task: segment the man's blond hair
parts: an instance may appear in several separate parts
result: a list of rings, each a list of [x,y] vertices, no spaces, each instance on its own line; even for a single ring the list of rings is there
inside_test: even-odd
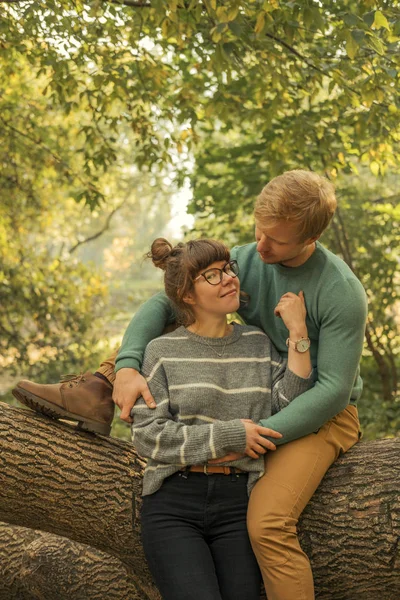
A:
[[[320,236],[327,227],[333,216],[337,206],[334,187],[327,179],[311,171],[301,170],[292,170],[274,178],[264,187],[257,199],[254,213],[256,221],[262,225],[273,224],[277,221],[288,221],[298,223],[299,240],[303,241],[311,237]]]

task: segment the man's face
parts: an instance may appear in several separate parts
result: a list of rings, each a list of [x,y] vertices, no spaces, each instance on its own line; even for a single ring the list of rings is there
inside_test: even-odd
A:
[[[303,241],[300,241],[297,224],[293,222],[281,221],[276,221],[270,224],[270,225],[256,221],[255,235],[257,243],[257,250],[262,261],[267,264],[272,264],[279,263],[285,266],[292,267],[298,266],[304,263],[312,253],[314,249],[314,243],[317,238],[309,238]]]

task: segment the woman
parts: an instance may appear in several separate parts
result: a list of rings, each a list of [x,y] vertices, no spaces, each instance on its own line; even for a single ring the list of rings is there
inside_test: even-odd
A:
[[[160,238],[154,241],[149,255],[155,265],[165,270],[165,292],[176,307],[183,325],[172,333],[152,341],[147,347],[142,369],[157,404],[156,409],[149,409],[141,398],[134,407],[133,440],[140,454],[149,458],[143,482],[142,532],[144,549],[152,574],[164,600],[258,600],[260,592],[260,573],[248,539],[246,521],[248,495],[264,469],[263,453],[276,447],[264,436],[281,437],[278,433],[257,425],[259,420],[281,409],[312,385],[304,300],[294,294],[285,294],[276,308],[292,336],[305,338],[304,352],[296,352],[289,345],[288,368],[284,363],[266,335],[257,328],[227,323],[227,315],[236,311],[241,303],[237,264],[230,260],[229,251],[223,244],[213,240],[197,240],[173,247],[165,240]],[[233,460],[221,466],[214,462],[230,453],[236,453]]]

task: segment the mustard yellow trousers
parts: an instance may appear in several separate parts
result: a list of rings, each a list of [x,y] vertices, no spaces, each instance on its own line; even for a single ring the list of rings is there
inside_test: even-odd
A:
[[[256,484],[251,493],[248,510],[248,529],[252,546],[261,570],[268,600],[314,600],[314,588],[311,566],[307,556],[300,547],[297,532],[298,519],[330,466],[340,454],[345,452],[359,440],[360,432],[357,408],[351,405],[321,427],[319,431],[278,447],[276,451],[266,453],[266,472]]]

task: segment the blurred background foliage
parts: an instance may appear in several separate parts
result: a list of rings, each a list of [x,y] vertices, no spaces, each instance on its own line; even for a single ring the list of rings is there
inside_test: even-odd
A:
[[[7,0],[0,3],[0,343],[1,393],[10,401],[10,386],[22,375],[41,381],[56,381],[61,373],[92,368],[119,343],[122,332],[138,305],[162,285],[159,273],[141,259],[153,237],[172,234],[168,224],[182,186],[192,195],[189,210],[195,220],[189,235],[214,235],[233,245],[253,239],[252,207],[256,196],[270,178],[293,167],[317,170],[335,182],[340,205],[335,221],[321,241],[345,259],[366,287],[370,305],[362,373],[366,384],[360,410],[366,438],[397,434],[400,426],[399,371],[399,137],[400,133],[399,66],[400,13],[398,0],[345,0],[341,2],[296,0],[49,0],[45,2]],[[129,431],[116,419],[114,434],[127,437]]]

